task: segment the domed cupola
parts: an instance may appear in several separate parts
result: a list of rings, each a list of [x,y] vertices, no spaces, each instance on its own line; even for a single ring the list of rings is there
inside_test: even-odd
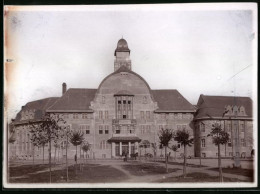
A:
[[[116,52],[129,52],[130,54],[130,51],[128,47],[127,41],[126,40],[122,38],[122,39],[119,40],[117,46],[116,50],[115,51],[114,56],[116,56]]]
[[[128,47],[127,41],[123,38],[119,40],[117,44],[117,47],[114,53],[115,58],[114,65],[114,71],[115,71],[121,67],[121,66],[125,66],[129,69],[131,70],[131,66],[130,53],[130,49]]]

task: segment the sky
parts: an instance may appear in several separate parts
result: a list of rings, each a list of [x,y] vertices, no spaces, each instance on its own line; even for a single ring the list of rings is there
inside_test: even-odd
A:
[[[176,89],[189,101],[193,104],[197,103],[200,94],[208,95],[247,96],[255,99],[256,93],[256,74],[257,70],[256,55],[257,33],[256,4],[203,4],[173,4],[169,5],[78,6],[5,7],[5,28],[5,109],[9,119],[14,117],[27,102],[49,97],[57,97],[61,96],[63,82],[67,83],[67,88],[97,88],[103,79],[114,71],[114,53],[119,39],[123,38],[128,42],[128,46],[131,50],[132,70],[142,76],[148,83],[152,89]]]

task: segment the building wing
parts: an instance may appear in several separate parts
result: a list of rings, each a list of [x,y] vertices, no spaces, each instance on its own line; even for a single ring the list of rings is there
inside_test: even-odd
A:
[[[234,106],[237,106],[239,110],[239,108],[244,107],[245,114],[238,114],[238,117],[245,117],[252,118],[252,100],[248,97],[244,97],[224,96],[213,96],[201,95],[199,99],[197,104],[198,108],[195,117],[195,119],[208,118],[217,118],[215,117],[221,118],[224,116],[228,116],[228,114],[224,114],[228,106],[229,108],[230,106],[230,111],[232,111]]]
[[[154,111],[156,112],[195,112],[195,107],[182,96],[178,91],[179,90],[152,90],[152,92],[154,99],[157,103],[158,105],[158,109]]]
[[[91,101],[94,99],[97,89],[88,89],[70,88],[72,89],[68,89],[65,94],[56,101],[47,111],[48,112],[94,112],[92,111],[94,110],[90,109]]]

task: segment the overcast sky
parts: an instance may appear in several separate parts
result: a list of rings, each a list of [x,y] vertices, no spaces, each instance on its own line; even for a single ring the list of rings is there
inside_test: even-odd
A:
[[[31,8],[25,7],[13,10],[9,9],[6,13],[6,33],[8,37],[8,46],[5,50],[6,59],[13,59],[5,65],[13,68],[12,75],[12,80],[8,80],[5,90],[9,100],[8,111],[9,118],[14,118],[16,113],[28,102],[48,97],[61,96],[63,82],[67,83],[68,88],[97,88],[102,80],[114,70],[114,53],[118,40],[123,37],[127,41],[131,52],[132,70],[142,76],[148,83],[152,89],[177,89],[188,100],[193,104],[196,104],[200,94],[210,95],[247,96],[252,97],[254,89],[253,84],[256,73],[256,64],[253,55],[257,39],[255,12],[252,12],[252,5],[246,4],[242,6],[227,5],[222,7],[211,4],[211,6],[201,6],[197,5],[137,6],[109,6],[51,7]]]

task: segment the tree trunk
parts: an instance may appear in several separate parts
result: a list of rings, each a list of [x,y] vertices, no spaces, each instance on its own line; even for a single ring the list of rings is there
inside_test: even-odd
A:
[[[200,168],[201,166],[201,154],[200,156]]]
[[[220,143],[218,146],[218,160],[219,174],[219,181],[222,182],[223,182],[222,168],[221,165],[221,158],[220,147]]]
[[[166,173],[168,173],[168,166],[167,165],[168,161],[167,150],[167,146],[165,146],[165,161],[166,169]]]
[[[56,151],[57,149],[55,145],[55,151],[54,162],[56,165]]]
[[[68,174],[68,160],[67,155],[68,141],[68,133],[67,135],[66,139],[67,137],[66,144],[66,181],[68,182],[69,179]]]
[[[49,170],[50,182],[51,184],[51,139],[49,142]]]
[[[77,173],[77,144],[76,146],[76,175]]]
[[[33,166],[34,164],[34,154],[35,156],[34,151],[34,145],[32,145],[33,147],[33,154],[32,152],[33,158]]]
[[[43,165],[44,163],[44,150],[45,144],[43,144]]]
[[[186,146],[184,143],[184,161],[183,172],[183,176],[185,179],[186,175]]]

